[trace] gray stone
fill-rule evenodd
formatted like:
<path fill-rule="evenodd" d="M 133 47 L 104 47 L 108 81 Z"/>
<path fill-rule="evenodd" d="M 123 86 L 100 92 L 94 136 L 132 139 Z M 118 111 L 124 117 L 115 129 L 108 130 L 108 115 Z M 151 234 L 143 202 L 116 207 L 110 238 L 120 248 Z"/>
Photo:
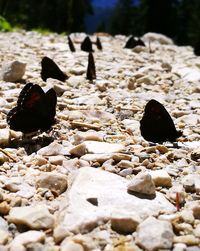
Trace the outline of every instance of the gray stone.
<path fill-rule="evenodd" d="M 155 195 L 155 186 L 151 176 L 148 172 L 141 172 L 135 176 L 128 185 L 128 191 L 131 192 L 135 192 L 148 195 Z"/>
<path fill-rule="evenodd" d="M 14 61 L 12 62 L 7 62 L 3 64 L 0 75 L 2 80 L 6 81 L 7 82 L 15 82 L 21 80 L 25 72 L 26 64 L 22 63 L 18 61 Z"/>
<path fill-rule="evenodd" d="M 49 173 L 42 173 L 38 178 L 36 182 L 36 187 L 39 188 L 37 187 L 47 188 L 53 192 L 53 194 L 57 195 L 57 196 L 64 192 L 67 188 L 68 184 L 67 180 L 67 176 L 59 173 L 53 172 Z"/>
<path fill-rule="evenodd" d="M 39 206 L 29 206 L 19 207 L 15 207 L 11 209 L 7 218 L 10 223 L 25 225 L 32 229 L 37 229 L 35 230 L 44 229 L 52 228 L 54 225 L 54 219 L 53 215 L 50 214 L 46 206 L 42 205 L 43 206 L 37 205 Z"/>
<path fill-rule="evenodd" d="M 153 217 L 150 217 L 138 225 L 136 239 L 137 244 L 146 250 L 152 251 L 162 249 L 170 249 L 172 246 L 174 234 L 173 232 L 171 223 L 166 221 L 157 220 L 157 219 Z"/>

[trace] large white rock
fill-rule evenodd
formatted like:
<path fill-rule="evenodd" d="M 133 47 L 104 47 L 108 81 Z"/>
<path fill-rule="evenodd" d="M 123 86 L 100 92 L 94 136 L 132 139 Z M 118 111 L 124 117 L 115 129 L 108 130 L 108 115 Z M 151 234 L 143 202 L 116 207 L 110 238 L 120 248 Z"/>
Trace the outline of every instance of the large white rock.
<path fill-rule="evenodd" d="M 173 232 L 171 223 L 167 221 L 164 221 L 158 220 L 153 217 L 150 217 L 141 223 L 140 223 L 137 229 L 136 242 L 142 247 L 146 250 L 151 251 L 162 249 L 170 249 L 172 246 L 174 234 Z"/>
<path fill-rule="evenodd" d="M 128 181 L 124 178 L 106 171 L 101 170 L 89 167 L 83 167 L 77 171 L 71 179 L 71 188 L 66 193 L 66 204 L 62 203 L 63 207 L 59 214 L 59 223 L 55 230 L 54 235 L 57 241 L 59 241 L 66 237 L 69 231 L 77 233 L 80 232 L 82 233 L 87 232 L 103 222 L 116 218 L 116 208 L 117 210 L 117 217 L 119 218 L 124 225 L 123 218 L 130 218 L 134 215 L 142 219 L 144 219 L 151 215 L 157 215 L 160 213 L 171 213 L 175 211 L 175 207 L 165 198 L 163 194 L 157 192 L 154 199 L 146 199 L 137 197 L 128 193 L 127 190 Z"/>

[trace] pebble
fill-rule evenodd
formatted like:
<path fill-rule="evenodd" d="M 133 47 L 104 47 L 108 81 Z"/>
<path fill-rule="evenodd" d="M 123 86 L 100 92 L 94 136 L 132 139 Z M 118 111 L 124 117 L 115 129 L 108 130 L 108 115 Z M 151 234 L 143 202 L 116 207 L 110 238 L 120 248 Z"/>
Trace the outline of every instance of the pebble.
<path fill-rule="evenodd" d="M 7 231 L 3 230 L 0 229 L 0 245 L 5 245 L 7 242 L 9 237 L 9 233 Z"/>
<path fill-rule="evenodd" d="M 155 186 L 170 187 L 172 186 L 172 180 L 168 173 L 164 170 L 152 170 L 154 171 L 150 171 L 150 174 L 152 178 L 155 185 Z"/>
<path fill-rule="evenodd" d="M 155 190 L 156 192 L 155 185 L 151 176 L 148 172 L 141 172 L 135 176 L 128 185 L 128 191 L 131 192 L 135 192 L 147 195 L 155 195 Z"/>
<path fill-rule="evenodd" d="M 103 153 L 107 153 L 107 154 L 111 153 L 118 152 L 122 151 L 124 148 L 125 147 L 121 144 L 115 144 L 104 142 L 90 141 L 86 141 L 76 146 L 70 150 L 70 153 L 76 156 L 82 156 L 87 153 L 99 154 Z"/>
<path fill-rule="evenodd" d="M 67 188 L 68 187 L 67 176 L 59 173 L 53 172 L 49 173 L 41 173 L 39 177 L 37 179 L 36 183 L 36 187 L 45 188 L 49 189 L 54 194 L 57 196 L 64 192 Z"/>
<path fill-rule="evenodd" d="M 17 247 L 17 250 L 23 250 L 27 244 L 32 243 L 36 243 L 43 242 L 45 239 L 45 234 L 42 232 L 40 231 L 30 230 L 28 231 L 20 234 L 16 236 L 10 244 L 10 251 L 15 251 Z"/>
<path fill-rule="evenodd" d="M 15 207 L 11 209 L 7 218 L 10 223 L 18 224 L 27 226 L 31 229 L 35 229 L 36 230 L 52 228 L 54 225 L 54 218 L 49 212 L 46 206 L 42 206 L 38 205 L 39 206 L 35 206 Z"/>
<path fill-rule="evenodd" d="M 0 129 L 0 145 L 5 147 L 6 146 L 10 145 L 9 144 L 10 138 L 10 130 L 6 128 L 4 129 Z"/>
<path fill-rule="evenodd" d="M 164 221 L 158 220 L 153 217 L 150 217 L 138 225 L 137 229 L 137 233 L 136 240 L 137 244 L 143 248 L 150 251 L 162 249 L 171 249 L 172 247 L 173 240 L 174 236 L 171 223 Z"/>
<path fill-rule="evenodd" d="M 84 247 L 78 243 L 72 242 L 74 241 L 64 240 L 61 244 L 61 251 L 84 251 Z"/>
<path fill-rule="evenodd" d="M 3 63 L 1 71 L 0 76 L 1 79 L 7 82 L 15 82 L 21 80 L 23 76 L 25 73 L 26 64 L 18 61 L 13 61 L 11 62 L 5 62 Z"/>

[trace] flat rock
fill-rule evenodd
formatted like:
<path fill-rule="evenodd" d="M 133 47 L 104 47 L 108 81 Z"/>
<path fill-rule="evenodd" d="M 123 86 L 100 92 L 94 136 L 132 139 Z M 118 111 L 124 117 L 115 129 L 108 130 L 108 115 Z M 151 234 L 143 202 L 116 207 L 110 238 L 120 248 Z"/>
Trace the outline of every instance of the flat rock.
<path fill-rule="evenodd" d="M 42 205 L 44 206 L 37 205 L 39 206 L 31 206 L 17 207 L 13 207 L 10 211 L 8 216 L 7 217 L 8 221 L 17 225 L 19 224 L 21 225 L 25 225 L 32 229 L 37 229 L 35 230 L 52 228 L 54 224 L 54 219 L 53 215 L 50 214 L 46 206 Z"/>
<path fill-rule="evenodd" d="M 155 185 L 151 176 L 148 172 L 141 172 L 135 176 L 130 182 L 128 185 L 128 191 L 131 192 L 135 192 L 148 195 L 155 195 Z"/>
<path fill-rule="evenodd" d="M 1 70 L 0 77 L 1 79 L 7 82 L 15 82 L 22 79 L 23 76 L 25 72 L 26 64 L 22 63 L 18 61 L 11 61 L 13 62 L 8 62 L 4 63 Z"/>
<path fill-rule="evenodd" d="M 106 153 L 106 154 L 118 152 L 123 151 L 125 147 L 121 144 L 113 143 L 102 142 L 92 141 L 86 141 L 76 146 L 70 150 L 70 153 L 76 156 L 81 156 L 86 154 L 87 153 L 97 154 Z"/>
<path fill-rule="evenodd" d="M 67 176 L 59 173 L 53 172 L 49 173 L 42 173 L 38 178 L 36 182 L 36 187 L 39 188 L 37 187 L 47 188 L 53 192 L 53 194 L 59 195 L 64 192 L 67 188 L 68 184 L 67 180 Z"/>
<path fill-rule="evenodd" d="M 55 230 L 54 235 L 57 241 L 61 240 L 66 236 L 69 231 L 76 232 L 87 232 L 103 222 L 113 218 L 112 216 L 117 207 L 118 210 L 118 217 L 123 217 L 125 211 L 126 213 L 125 218 L 130 217 L 134 214 L 143 219 L 151 215 L 158 215 L 160 212 L 165 213 L 170 213 L 174 212 L 175 208 L 161 193 L 157 192 L 155 198 L 151 200 L 134 196 L 127 193 L 127 187 L 128 181 L 125 179 L 115 174 L 89 167 L 83 167 L 76 172 L 71 178 L 71 188 L 65 193 L 68 200 L 67 205 L 63 203 L 63 207 L 59 214 L 59 223 Z"/>
<path fill-rule="evenodd" d="M 171 223 L 166 221 L 157 220 L 157 219 L 153 217 L 150 217 L 138 225 L 136 239 L 137 244 L 146 250 L 152 251 L 162 249 L 169 249 L 172 247 L 173 239 L 174 235 Z"/>

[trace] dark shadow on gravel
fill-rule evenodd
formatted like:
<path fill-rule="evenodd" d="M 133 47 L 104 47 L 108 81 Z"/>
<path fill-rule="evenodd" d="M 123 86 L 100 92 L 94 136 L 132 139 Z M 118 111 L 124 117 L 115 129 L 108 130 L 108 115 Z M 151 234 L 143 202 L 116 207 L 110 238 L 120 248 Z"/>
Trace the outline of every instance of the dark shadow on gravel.
<path fill-rule="evenodd" d="M 133 195 L 141 199 L 145 199 L 152 200 L 156 198 L 156 194 L 154 195 L 149 195 L 143 194 L 136 192 L 128 191 L 127 190 L 128 194 Z"/>
<path fill-rule="evenodd" d="M 52 136 L 44 136 L 34 139 L 29 138 L 25 139 L 20 139 L 22 140 L 17 139 L 11 140 L 9 147 L 13 148 L 17 148 L 22 147 L 24 148 L 27 154 L 28 155 L 33 154 L 31 153 L 36 152 L 40 149 L 46 146 L 47 146 L 54 141 L 55 137 L 54 139 Z"/>

